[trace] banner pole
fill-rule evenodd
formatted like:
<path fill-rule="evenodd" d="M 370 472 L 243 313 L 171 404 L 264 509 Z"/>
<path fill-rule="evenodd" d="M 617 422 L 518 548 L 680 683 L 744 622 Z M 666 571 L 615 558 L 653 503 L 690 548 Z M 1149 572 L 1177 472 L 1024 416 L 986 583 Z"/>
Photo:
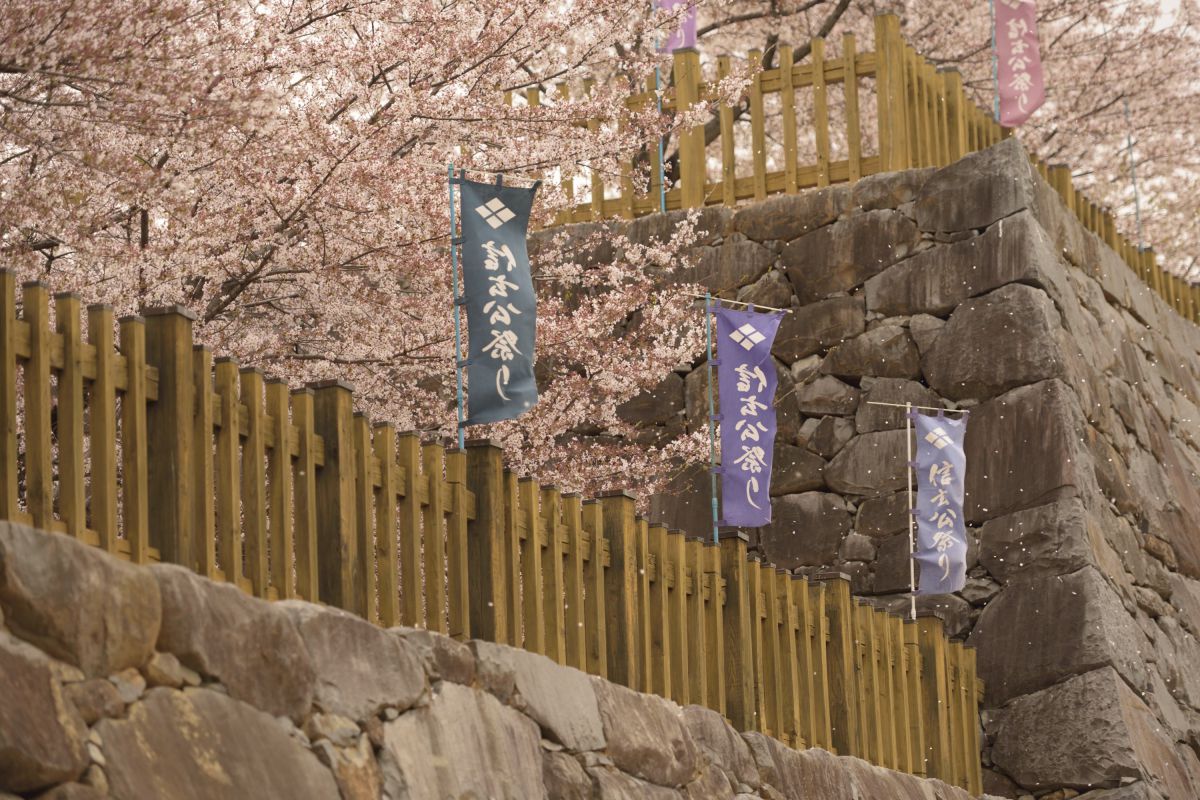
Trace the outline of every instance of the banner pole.
<path fill-rule="evenodd" d="M 711 496 L 712 519 L 713 527 L 712 531 L 714 544 L 719 541 L 718 530 L 718 507 L 716 461 L 715 410 L 713 386 L 713 355 L 711 301 L 711 293 L 705 292 L 705 318 L 706 326 L 709 428 Z"/>
<path fill-rule="evenodd" d="M 448 166 L 448 178 L 451 249 L 453 282 L 454 356 L 456 375 L 457 429 L 457 445 L 460 450 L 464 448 L 465 438 L 463 377 L 461 359 L 461 308 L 460 304 L 458 251 L 455 243 L 457 223 L 453 182 L 454 166 L 452 162 Z"/>
<path fill-rule="evenodd" d="M 906 465 L 908 508 L 908 518 L 910 582 L 910 612 L 912 621 L 916 619 L 916 588 L 915 547 L 913 506 L 912 427 L 912 408 L 911 403 L 906 403 L 906 442 L 908 459 Z"/>
<path fill-rule="evenodd" d="M 998 55 L 996 37 L 996 23 L 995 0 L 989 0 L 989 6 L 991 18 L 991 35 L 994 89 L 994 119 L 998 122 L 1000 119 L 1000 103 L 998 69 Z"/>
<path fill-rule="evenodd" d="M 663 162 L 665 153 L 664 138 L 660 135 L 657 142 L 658 156 L 659 206 L 662 213 L 666 212 L 665 166 Z M 660 80 L 660 68 L 655 66 L 655 86 L 658 112 L 661 118 L 663 109 Z"/>

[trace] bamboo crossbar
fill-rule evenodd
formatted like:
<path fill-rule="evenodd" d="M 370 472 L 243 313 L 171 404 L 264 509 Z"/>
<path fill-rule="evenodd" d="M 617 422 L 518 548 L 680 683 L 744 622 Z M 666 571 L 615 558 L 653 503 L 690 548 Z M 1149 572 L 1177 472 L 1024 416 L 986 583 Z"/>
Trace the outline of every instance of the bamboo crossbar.
<path fill-rule="evenodd" d="M 945 166 L 1013 135 L 967 96 L 958 70 L 936 68 L 902 39 L 898 17 L 886 13 L 875 18 L 874 52 L 857 52 L 854 36 L 843 36 L 838 56 L 830 57 L 825 39 L 812 39 L 808 60 L 794 64 L 792 47 L 779 46 L 776 66 L 754 72 L 743 99 L 745 110 L 739 121 L 732 106 L 719 100 L 715 83 L 704 82 L 698 52 L 689 48 L 675 52 L 672 85 L 661 90 L 663 112 L 668 115 L 698 103 L 714 104 L 720 130 L 716 141 L 706 145 L 702 126 L 675 131 L 671 139 L 678 161 L 664 188 L 656 146 L 647 142 L 652 158 L 632 158 L 618 178 L 593 171 L 583 176 L 562 175 L 561 183 L 568 198 L 580 198 L 556 214 L 555 225 L 645 215 L 661 211 L 660 187 L 669 211 L 760 200 L 767 196 L 856 181 L 873 173 Z M 1074 187 L 1069 168 L 1032 159 L 1035 168 L 1083 225 L 1123 259 L 1142 281 L 1182 317 L 1200 325 L 1200 283 L 1191 284 L 1161 267 L 1151 249 L 1140 248 L 1118 231 L 1113 210 L 1096 205 Z M 637 111 L 655 105 L 659 93 L 652 86 L 627 98 L 626 107 Z M 863 125 L 862 105 L 874 100 L 876 121 L 874 140 Z M 715 70 L 718 81 L 732 73 L 732 59 L 722 55 Z M 542 101 L 537 89 L 526 92 L 526 104 L 534 107 Z M 739 126 L 749 127 L 749 147 L 737 137 Z M 761 62 L 762 54 L 753 50 L 746 61 L 753 68 Z M 768 114 L 768 98 L 777 98 L 779 111 Z M 811 109 L 806 120 L 796 111 L 803 101 Z M 598 131 L 602 119 L 581 124 Z M 585 177 L 590 185 L 576 187 L 577 177 Z M 779 146 L 767 145 L 769 138 L 779 139 Z M 558 95 L 571 96 L 563 86 Z"/>
<path fill-rule="evenodd" d="M 177 306 L 117 320 L 105 305 L 82 310 L 75 294 L 55 295 L 39 282 L 17 287 L 13 271 L 0 271 L 0 518 L 71 536 L 134 563 L 173 562 L 267 599 L 301 598 L 346 609 L 383 626 L 408 625 L 514 645 L 635 689 L 718 710 L 741 729 L 762 731 L 794 747 L 820 747 L 979 791 L 978 683 L 973 651 L 947 639 L 937 618 L 910 623 L 853 599 L 845 575 L 793 576 L 749 554 L 744 535 L 725 535 L 716 543 L 650 523 L 636 514 L 635 497 L 619 491 L 590 500 L 521 478 L 505 468 L 501 448 L 488 441 L 468 441 L 465 450 L 448 449 L 356 412 L 351 387 L 333 380 L 293 389 L 192 342 L 193 315 Z"/>

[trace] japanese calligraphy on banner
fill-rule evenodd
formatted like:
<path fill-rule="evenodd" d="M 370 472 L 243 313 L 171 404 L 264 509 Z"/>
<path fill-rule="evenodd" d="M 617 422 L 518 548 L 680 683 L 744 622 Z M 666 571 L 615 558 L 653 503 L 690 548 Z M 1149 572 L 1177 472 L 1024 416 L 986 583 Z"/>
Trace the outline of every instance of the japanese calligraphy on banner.
<path fill-rule="evenodd" d="M 697 21 L 697 10 L 696 6 L 699 0 L 658 0 L 658 7 L 664 11 L 675 11 L 675 20 L 677 25 L 670 37 L 665 40 L 659 47 L 660 52 L 672 52 L 677 49 L 695 47 L 696 43 Z"/>
<path fill-rule="evenodd" d="M 771 506 L 769 492 L 773 461 L 773 445 L 776 432 L 776 413 L 773 405 L 778 380 L 770 351 L 782 316 L 781 312 L 757 313 L 751 310 L 744 311 L 718 306 L 712 310 L 716 321 L 717 341 L 718 390 L 721 404 L 721 440 L 722 466 L 718 469 L 722 479 L 721 505 L 722 525 L 752 527 L 765 525 L 771 522 Z"/>
<path fill-rule="evenodd" d="M 920 567 L 919 594 L 938 594 L 959 591 L 965 585 L 967 544 L 962 506 L 964 493 L 965 455 L 963 447 L 967 418 L 953 419 L 940 415 L 931 417 L 919 414 L 914 410 L 909 413 L 915 423 L 917 454 L 914 465 L 917 482 L 917 497 L 914 511 L 918 533 L 915 558 Z"/>
<path fill-rule="evenodd" d="M 467 308 L 469 345 L 467 362 L 469 426 L 514 418 L 535 405 L 539 397 L 533 371 L 535 340 L 536 302 L 529 265 L 526 240 L 528 221 L 537 185 L 527 188 L 478 183 L 463 179 L 461 183 L 462 255 L 464 291 L 461 301 Z"/>
<path fill-rule="evenodd" d="M 1041 64 L 1036 26 L 1036 8 L 1033 0 L 996 0 L 995 41 L 998 69 L 997 76 L 998 82 L 1000 123 L 1007 127 L 1015 127 L 1024 123 L 1045 101 L 1043 68 Z"/>

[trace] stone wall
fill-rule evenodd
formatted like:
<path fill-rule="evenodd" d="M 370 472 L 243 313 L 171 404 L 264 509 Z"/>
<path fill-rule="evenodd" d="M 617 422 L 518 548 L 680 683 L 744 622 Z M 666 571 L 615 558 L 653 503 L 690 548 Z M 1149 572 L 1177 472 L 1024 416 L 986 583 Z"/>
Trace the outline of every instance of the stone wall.
<path fill-rule="evenodd" d="M 967 512 L 972 538 L 968 584 L 958 595 L 921 598 L 921 606 L 942 611 L 950 632 L 978 647 L 980 675 L 986 682 L 985 789 L 999 795 L 1149 800 L 1200 798 L 1200 433 L 1200 330 L 1176 316 L 1095 236 L 1085 231 L 1035 172 L 1015 139 L 941 169 L 879 175 L 846 185 L 735 209 L 707 208 L 701 221 L 708 233 L 687 276 L 730 298 L 796 309 L 784 318 L 776 345 L 780 431 L 773 485 L 775 523 L 751 534 L 754 544 L 776 565 L 804 574 L 834 568 L 852 576 L 854 590 L 893 610 L 905 609 L 908 581 L 903 410 L 868 406 L 870 400 L 969 409 Z M 654 437 L 656 432 L 706 427 L 706 367 L 702 362 L 665 380 L 652 403 L 634 401 L 623 411 Z M 699 534 L 709 529 L 708 477 L 701 468 L 652 501 L 652 518 Z M 666 214 L 627 224 L 634 240 L 664 235 L 678 215 Z"/>
<path fill-rule="evenodd" d="M 344 612 L 299 601 L 268 603 L 175 566 L 136 567 L 61 535 L 0 522 L 0 799 L 85 800 L 107 797 L 141 800 L 269 798 L 339 800 L 476 798 L 480 800 L 706 800 L 803 798 L 810 800 L 968 800 L 964 791 L 816 750 L 797 752 L 757 733 L 739 735 L 714 711 L 638 693 L 517 649 L 480 641 L 462 643 L 421 629 L 381 629 Z"/>

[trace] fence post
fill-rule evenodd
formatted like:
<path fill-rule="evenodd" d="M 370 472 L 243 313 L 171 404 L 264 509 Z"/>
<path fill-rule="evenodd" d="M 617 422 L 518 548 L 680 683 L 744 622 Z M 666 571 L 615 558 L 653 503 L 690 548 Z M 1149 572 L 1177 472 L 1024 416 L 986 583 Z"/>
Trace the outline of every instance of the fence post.
<path fill-rule="evenodd" d="M 891 14 L 883 14 L 875 16 L 876 82 L 880 151 L 880 171 L 896 171 L 908 168 L 908 127 L 905 112 L 904 74 L 902 44 L 898 17 Z"/>
<path fill-rule="evenodd" d="M 584 568 L 585 597 L 586 671 L 607 679 L 608 665 L 606 578 L 604 521 L 601 504 L 595 500 L 587 500 L 581 503 L 581 513 L 583 530 L 589 541 L 587 557 Z"/>
<path fill-rule="evenodd" d="M 827 667 L 829 709 L 832 744 L 839 755 L 865 756 L 857 723 L 859 713 L 856 674 L 854 608 L 850 593 L 849 577 L 841 573 L 818 573 L 814 578 L 824 584 L 826 610 L 829 632 Z"/>
<path fill-rule="evenodd" d="M 666 526 L 656 524 L 648 526 L 648 544 L 650 557 L 654 560 L 655 570 L 650 582 L 649 609 L 651 623 L 650 628 L 650 664 L 654 692 L 669 699 L 674 699 L 673 664 L 674 653 L 669 640 L 672 628 L 677 624 L 682 624 L 682 619 L 674 620 L 670 612 L 668 581 L 670 573 L 667 532 Z"/>
<path fill-rule="evenodd" d="M 601 494 L 599 499 L 603 520 L 603 527 L 610 545 L 611 564 L 605 574 L 605 602 L 609 627 L 607 634 L 607 653 L 608 679 L 636 690 L 642 689 L 638 680 L 639 663 L 637 649 L 637 573 L 635 542 L 634 497 L 626 492 L 607 492 Z"/>
<path fill-rule="evenodd" d="M 88 309 L 88 341 L 96 350 L 96 374 L 91 389 L 91 406 L 89 412 L 89 443 L 92 462 L 92 517 L 101 548 L 113 553 L 117 550 L 118 511 L 117 494 L 116 397 L 114 363 L 115 359 L 113 307 L 106 305 L 90 305 Z"/>
<path fill-rule="evenodd" d="M 193 434 L 194 390 L 192 365 L 193 353 L 192 330 L 196 315 L 184 306 L 169 306 L 143 311 L 146 322 L 146 361 L 158 369 L 158 397 L 147 410 L 149 532 L 151 545 L 158 546 L 161 560 L 194 568 L 193 527 L 194 523 Z"/>
<path fill-rule="evenodd" d="M 690 701 L 690 692 L 688 635 L 690 623 L 688 612 L 686 540 L 682 530 L 672 529 L 667 532 L 666 553 L 672 572 L 673 582 L 667 600 L 669 625 L 664 635 L 668 638 L 670 657 L 672 699 L 681 705 L 687 705 Z"/>
<path fill-rule="evenodd" d="M 582 671 L 587 671 L 587 622 L 584 598 L 586 594 L 584 572 L 585 554 L 581 496 L 575 493 L 562 494 L 562 516 L 566 539 L 564 558 L 564 589 L 566 600 L 565 627 L 566 664 Z"/>
<path fill-rule="evenodd" d="M 706 170 L 705 165 L 705 150 L 703 125 L 697 125 L 679 133 L 679 178 L 682 208 L 697 208 L 704 204 Z M 694 48 L 685 48 L 674 51 L 674 75 L 677 93 L 676 102 L 676 112 L 681 115 L 700 100 L 700 65 L 698 51 Z"/>
<path fill-rule="evenodd" d="M 84 419 L 84 403 L 80 309 L 80 296 L 70 292 L 55 294 L 56 328 L 63 341 L 63 365 L 58 377 L 57 390 L 57 433 L 59 478 L 58 495 L 59 515 L 65 523 L 70 536 L 80 539 L 86 526 L 85 470 L 83 459 Z"/>
<path fill-rule="evenodd" d="M 713 708 L 714 704 L 709 701 L 709 682 L 707 662 L 705 602 L 703 589 L 706 564 L 704 542 L 698 538 L 685 538 L 686 574 L 691 574 L 691 592 L 686 599 L 687 607 L 687 658 L 689 662 L 688 678 L 689 682 L 689 701 Z"/>
<path fill-rule="evenodd" d="M 504 644 L 513 644 L 507 624 L 506 590 L 509 581 L 517 577 L 507 574 L 507 562 L 503 548 L 505 504 L 502 450 L 495 441 L 484 439 L 473 439 L 466 442 L 466 483 L 476 500 L 476 517 L 468 522 L 468 572 L 470 580 L 470 615 L 474 634 L 481 639 Z"/>
<path fill-rule="evenodd" d="M 753 643 L 751 630 L 753 606 L 750 594 L 751 585 L 747 557 L 748 536 L 740 532 L 719 534 L 720 556 L 720 573 L 726 582 L 725 602 L 722 615 L 724 634 L 724 670 L 723 680 L 726 696 L 726 715 L 737 731 L 758 730 L 755 702 L 755 688 L 753 680 Z"/>
<path fill-rule="evenodd" d="M 917 625 L 917 638 L 922 667 L 921 680 L 923 702 L 923 723 L 925 746 L 925 774 L 929 777 L 952 782 L 949 752 L 949 698 L 947 694 L 946 655 L 942 621 L 934 612 L 923 612 L 918 614 Z"/>
<path fill-rule="evenodd" d="M 16 336 L 16 277 L 13 271 L 0 268 L 0 519 L 13 520 L 19 508 L 18 503 L 17 443 L 16 432 L 17 427 Z"/>
<path fill-rule="evenodd" d="M 918 627 L 914 620 L 904 619 L 901 631 L 905 662 L 907 666 L 904 676 L 907 688 L 911 770 L 914 774 L 922 776 L 926 774 L 924 723 L 924 708 L 929 699 L 923 695 L 922 674 L 923 670 Z"/>
<path fill-rule="evenodd" d="M 964 93 L 962 75 L 956 68 L 943 68 L 940 73 L 945 87 L 948 134 L 947 138 L 949 159 L 952 163 L 964 157 L 969 151 L 966 133 L 966 123 L 964 111 L 964 105 L 967 101 Z"/>
<path fill-rule="evenodd" d="M 318 572 L 319 597 L 322 602 L 350 611 L 356 611 L 355 575 L 356 539 L 352 388 L 346 383 L 334 379 L 314 383 L 314 428 L 324 441 L 324 465 L 317 470 L 316 484 L 317 536 L 320 568 Z"/>

